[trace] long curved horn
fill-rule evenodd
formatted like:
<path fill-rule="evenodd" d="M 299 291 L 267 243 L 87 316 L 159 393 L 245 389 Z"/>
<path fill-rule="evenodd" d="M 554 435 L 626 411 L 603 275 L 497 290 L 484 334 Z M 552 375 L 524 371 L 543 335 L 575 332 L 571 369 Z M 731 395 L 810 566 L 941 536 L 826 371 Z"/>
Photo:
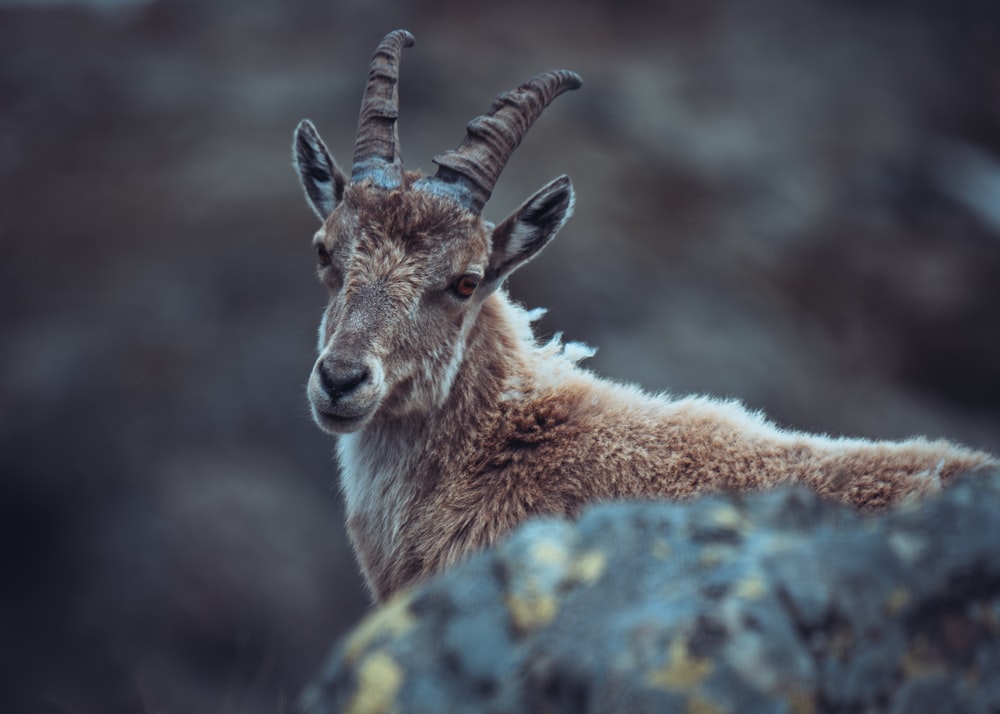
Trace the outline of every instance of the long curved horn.
<path fill-rule="evenodd" d="M 436 156 L 433 160 L 439 167 L 434 179 L 456 186 L 456 196 L 478 214 L 488 200 L 505 165 L 534 122 L 554 99 L 565 91 L 577 89 L 582 86 L 582 80 L 576 73 L 566 70 L 553 70 L 538 75 L 513 90 L 497 95 L 487 114 L 476 117 L 467 126 L 467 135 L 457 148 Z"/>
<path fill-rule="evenodd" d="M 387 188 L 399 185 L 402 179 L 402 171 L 396 122 L 398 115 L 398 93 L 397 88 L 399 61 L 402 48 L 412 46 L 415 40 L 411 33 L 400 29 L 388 33 L 375 51 L 370 66 L 368 80 L 362 101 L 353 158 L 352 177 L 354 182 L 371 176 L 379 184 Z"/>

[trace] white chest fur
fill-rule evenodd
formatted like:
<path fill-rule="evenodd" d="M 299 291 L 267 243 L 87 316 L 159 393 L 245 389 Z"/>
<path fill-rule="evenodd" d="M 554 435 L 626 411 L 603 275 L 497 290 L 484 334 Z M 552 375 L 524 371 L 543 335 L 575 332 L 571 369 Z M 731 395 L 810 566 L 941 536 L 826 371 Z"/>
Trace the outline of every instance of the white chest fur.
<path fill-rule="evenodd" d="M 412 470 L 413 455 L 402 435 L 382 433 L 372 428 L 360 432 L 339 436 L 338 449 L 341 471 L 340 478 L 348 519 L 358 523 L 367 531 L 365 535 L 386 544 L 396 542 L 406 514 L 414 497 L 412 481 L 408 476 Z"/>

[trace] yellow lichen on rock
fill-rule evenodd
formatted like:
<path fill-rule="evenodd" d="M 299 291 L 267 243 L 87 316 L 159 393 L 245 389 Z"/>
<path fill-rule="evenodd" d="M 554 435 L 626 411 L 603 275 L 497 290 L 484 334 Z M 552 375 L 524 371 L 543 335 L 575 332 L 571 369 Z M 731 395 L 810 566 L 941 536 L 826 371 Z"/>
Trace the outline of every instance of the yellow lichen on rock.
<path fill-rule="evenodd" d="M 540 564 L 548 566 L 561 566 L 565 564 L 568 558 L 568 554 L 565 545 L 557 541 L 550 539 L 543 539 L 536 543 L 531 547 L 530 554 L 534 561 Z"/>
<path fill-rule="evenodd" d="M 597 577 L 603 569 L 603 563 L 587 554 L 574 560 L 570 547 L 557 537 L 544 532 L 532 542 L 526 552 L 527 557 L 516 562 L 509 575 L 508 590 L 505 600 L 514 627 L 522 633 L 534 630 L 550 623 L 558 613 L 560 593 L 565 585 Z"/>
<path fill-rule="evenodd" d="M 371 615 L 364 619 L 351 636 L 345 647 L 345 657 L 349 662 L 353 662 L 373 643 L 383 637 L 398 637 L 411 629 L 415 624 L 415 620 L 409 609 L 410 597 L 407 592 L 392 599 L 385 605 Z"/>
<path fill-rule="evenodd" d="M 727 528 L 738 529 L 745 524 L 745 520 L 741 513 L 729 504 L 723 504 L 713 510 L 710 514 L 711 521 L 715 525 Z"/>
<path fill-rule="evenodd" d="M 668 653 L 667 662 L 663 667 L 650 671 L 646 677 L 647 684 L 677 693 L 685 693 L 695 691 L 700 685 L 713 671 L 713 663 L 708 659 L 695 657 L 690 654 L 687 642 L 682 638 L 678 637 L 672 641 Z"/>
<path fill-rule="evenodd" d="M 397 695 L 404 681 L 404 671 L 392 657 L 380 650 L 370 654 L 362 661 L 357 670 L 357 683 L 355 691 L 345 709 L 346 714 L 390 714 L 397 709 Z"/>
<path fill-rule="evenodd" d="M 766 591 L 765 581 L 758 575 L 753 575 L 740 581 L 737 585 L 735 591 L 736 596 L 741 598 L 754 600 L 758 599 L 764 595 Z"/>
<path fill-rule="evenodd" d="M 521 632 L 527 632 L 548 624 L 554 619 L 558 611 L 558 604 L 554 595 L 547 593 L 534 593 L 529 595 L 508 595 L 506 599 L 507 606 L 514 626 Z"/>
<path fill-rule="evenodd" d="M 732 559 L 736 551 L 733 545 L 726 544 L 710 544 L 700 548 L 699 561 L 703 566 L 710 567 L 715 567 Z"/>
<path fill-rule="evenodd" d="M 586 584 L 592 584 L 601 577 L 607 567 L 607 557 L 602 551 L 594 549 L 581 554 L 571 563 L 567 578 L 571 582 Z"/>

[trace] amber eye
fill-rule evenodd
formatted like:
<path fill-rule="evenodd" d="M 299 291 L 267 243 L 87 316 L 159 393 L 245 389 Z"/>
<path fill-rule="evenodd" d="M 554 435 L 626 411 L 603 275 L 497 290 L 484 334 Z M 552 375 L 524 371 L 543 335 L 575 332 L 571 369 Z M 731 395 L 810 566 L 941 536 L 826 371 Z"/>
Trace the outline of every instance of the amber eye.
<path fill-rule="evenodd" d="M 479 277 L 470 274 L 461 276 L 454 284 L 454 290 L 457 295 L 464 298 L 471 297 L 477 288 L 479 283 Z"/>
<path fill-rule="evenodd" d="M 328 252 L 325 247 L 320 243 L 317 247 L 317 256 L 318 262 L 321 267 L 325 267 L 331 265 L 331 258 Z"/>

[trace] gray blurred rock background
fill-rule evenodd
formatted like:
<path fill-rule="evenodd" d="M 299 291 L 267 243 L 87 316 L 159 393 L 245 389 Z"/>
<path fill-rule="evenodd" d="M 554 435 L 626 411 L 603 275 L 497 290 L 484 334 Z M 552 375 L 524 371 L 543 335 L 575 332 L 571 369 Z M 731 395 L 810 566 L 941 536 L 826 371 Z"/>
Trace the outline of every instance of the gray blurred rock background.
<path fill-rule="evenodd" d="M 493 96 L 544 69 L 563 66 L 583 74 L 584 89 L 560 98 L 537 124 L 507 168 L 485 213 L 497 221 L 546 180 L 567 171 L 579 192 L 576 216 L 546 253 L 512 278 L 511 291 L 526 304 L 550 309 L 542 328 L 599 346 L 593 369 L 652 389 L 736 396 L 791 427 L 876 438 L 925 433 L 1000 452 L 1000 6 L 986 0 L 700 2 L 546 2 L 183 0 L 0 1 L 0 528 L 3 563 L 0 626 L 0 699 L 25 712 L 285 712 L 334 639 L 358 620 L 368 603 L 344 535 L 330 440 L 310 425 L 303 393 L 324 293 L 311 277 L 313 219 L 290 169 L 291 130 L 303 115 L 314 119 L 341 163 L 349 164 L 358 105 L 371 52 L 385 31 L 406 26 L 418 39 L 402 60 L 400 129 L 406 166 L 429 170 L 431 156 L 460 142 L 466 121 L 486 109 Z"/>

